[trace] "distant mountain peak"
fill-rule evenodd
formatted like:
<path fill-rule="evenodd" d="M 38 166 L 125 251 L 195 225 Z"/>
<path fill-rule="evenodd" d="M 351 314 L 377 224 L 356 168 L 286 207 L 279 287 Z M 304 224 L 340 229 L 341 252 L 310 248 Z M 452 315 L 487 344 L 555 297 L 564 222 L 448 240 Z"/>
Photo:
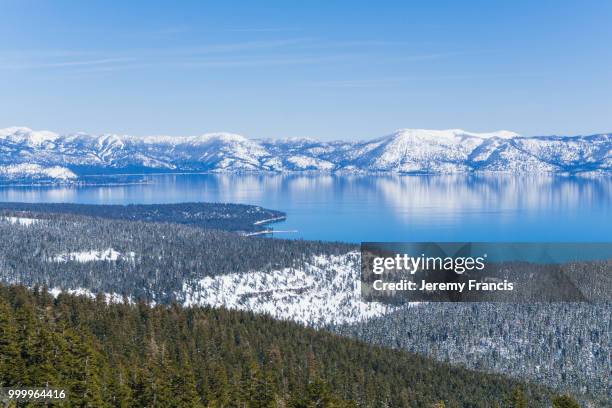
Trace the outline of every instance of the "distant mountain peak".
<path fill-rule="evenodd" d="M 33 131 L 32 129 L 24 126 L 11 126 L 13 127 L 3 128 L 5 129 L 0 129 L 0 135 L 3 136 L 15 134 L 20 133 L 29 133 Z"/>
<path fill-rule="evenodd" d="M 250 142 L 251 140 L 244 136 L 238 134 L 226 132 L 213 132 L 211 133 L 206 133 L 199 136 L 194 137 L 194 141 L 195 140 L 203 142 L 212 140 L 216 140 L 224 142 L 236 142 L 241 143 L 246 142 Z"/>
<path fill-rule="evenodd" d="M 423 129 L 398 129 L 389 136 L 396 137 L 400 136 L 413 137 L 447 138 L 465 137 L 466 136 L 485 139 L 495 137 L 507 139 L 521 136 L 519 134 L 511 131 L 502 130 L 491 132 L 478 133 L 466 131 L 462 129 L 447 129 L 443 130 Z"/>
<path fill-rule="evenodd" d="M 20 140 L 26 141 L 30 144 L 38 145 L 47 142 L 52 142 L 61 136 L 59 134 L 49 131 L 44 130 L 40 131 L 35 131 L 27 127 L 20 126 L 16 126 L 3 129 L 0 129 L 0 138 L 11 138 L 17 141 Z"/>

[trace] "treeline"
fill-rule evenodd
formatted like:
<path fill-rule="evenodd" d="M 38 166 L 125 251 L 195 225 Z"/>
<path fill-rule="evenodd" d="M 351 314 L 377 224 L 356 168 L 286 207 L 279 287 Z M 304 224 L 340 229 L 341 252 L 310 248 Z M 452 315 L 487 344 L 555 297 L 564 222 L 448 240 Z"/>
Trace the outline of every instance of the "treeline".
<path fill-rule="evenodd" d="M 440 363 L 405 352 L 389 350 L 262 316 L 222 309 L 135 305 L 105 303 L 102 297 L 95 300 L 63 294 L 54 300 L 44 289 L 29 290 L 18 286 L 0 286 L 0 387 L 28 386 L 66 388 L 69 398 L 64 406 L 119 407 L 338 407 L 548 407 L 553 396 L 548 389 L 495 375 L 480 373 Z M 556 401 L 574 401 L 569 396 Z"/>
<path fill-rule="evenodd" d="M 260 221 L 283 217 L 286 213 L 251 205 L 220 203 L 192 203 L 158 204 L 104 205 L 77 204 L 67 203 L 34 203 L 0 202 L 0 214 L 10 212 L 60 213 L 89 216 L 119 220 L 123 220 L 185 224 L 207 229 L 250 232 L 264 229 L 263 225 L 255 223 Z"/>
<path fill-rule="evenodd" d="M 165 303 L 175 301 L 175 291 L 181 291 L 184 282 L 214 275 L 255 271 L 265 272 L 290 267 L 302 267 L 312 256 L 324 254 L 335 255 L 346 253 L 351 247 L 345 244 L 297 240 L 283 240 L 242 236 L 229 232 L 198 228 L 179 224 L 118 220 L 67 214 L 5 212 L 0 214 L 0 281 L 22 283 L 29 286 L 38 284 L 64 288 L 86 288 L 94 292 L 116 293 L 134 298 Z M 76 259 L 57 262 L 58 256 L 83 253 L 94 250 L 103 251 L 110 248 L 124 255 L 112 262 L 80 262 Z M 23 217 L 35 219 L 24 225 L 8 217 Z"/>

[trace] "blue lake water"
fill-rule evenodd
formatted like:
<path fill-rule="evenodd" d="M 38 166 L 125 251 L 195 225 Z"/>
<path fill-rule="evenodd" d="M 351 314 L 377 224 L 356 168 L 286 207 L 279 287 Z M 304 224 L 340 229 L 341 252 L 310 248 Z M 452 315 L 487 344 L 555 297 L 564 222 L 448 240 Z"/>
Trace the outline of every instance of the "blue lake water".
<path fill-rule="evenodd" d="M 366 241 L 441 241 L 612 242 L 612 177 L 508 176 L 458 175 L 446 176 L 358 176 L 336 175 L 272 175 L 207 174 L 203 175 L 156 175 L 137 177 L 145 184 L 67 187 L 63 186 L 41 187 L 0 187 L 0 201 L 93 203 L 108 204 L 192 202 L 199 201 L 254 204 L 287 212 L 288 220 L 272 225 L 276 230 L 298 230 L 294 232 L 274 234 L 278 237 L 331 240 L 355 242 Z"/>

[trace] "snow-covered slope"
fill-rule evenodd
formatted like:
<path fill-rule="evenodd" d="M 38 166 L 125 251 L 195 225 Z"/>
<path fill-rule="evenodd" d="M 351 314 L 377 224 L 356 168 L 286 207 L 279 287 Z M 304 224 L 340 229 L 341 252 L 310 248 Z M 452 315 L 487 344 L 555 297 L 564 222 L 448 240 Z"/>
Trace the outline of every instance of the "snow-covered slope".
<path fill-rule="evenodd" d="M 263 271 L 257 270 L 245 273 L 222 274 L 184 280 L 180 289 L 172 293 L 172 299 L 186 306 L 210 306 L 249 311 L 268 315 L 278 319 L 292 321 L 314 327 L 357 323 L 395 311 L 395 307 L 376 302 L 366 302 L 362 300 L 360 282 L 360 254 L 356 252 L 349 252 L 341 255 L 315 255 L 298 267 Z M 129 262 L 137 264 L 139 256 L 134 252 L 121 253 L 111 248 L 72 252 L 64 252 L 50 256 L 46 261 L 50 263 L 68 263 L 76 267 L 81 266 L 74 264 Z M 69 294 L 83 289 L 81 286 L 65 289 Z M 88 293 L 95 294 L 88 287 Z"/>
<path fill-rule="evenodd" d="M 472 151 L 492 138 L 503 140 L 515 138 L 519 135 L 509 132 L 498 132 L 486 134 L 470 133 L 457 129 L 438 131 L 405 129 L 396 132 L 388 136 L 358 145 L 353 151 L 355 155 L 352 164 L 360 168 L 375 171 L 384 171 L 412 173 L 417 172 L 441 173 L 462 172 L 471 170 L 469 160 Z"/>
<path fill-rule="evenodd" d="M 441 130 L 403 129 L 384 137 L 364 142 L 322 142 L 310 139 L 255 140 L 231 133 L 214 133 L 188 137 L 151 136 L 143 137 L 112 135 L 108 134 L 97 136 L 82 133 L 63 135 L 47 131 L 36 131 L 22 127 L 0 129 L 0 178 L 10 179 L 29 178 L 71 179 L 81 174 L 105 174 L 123 171 L 144 171 L 189 172 L 212 171 L 224 172 L 251 171 L 288 172 L 292 171 L 417 173 L 498 172 L 608 172 L 612 170 L 612 134 L 573 137 L 549 136 L 522 137 L 512 132 L 473 133 L 457 129 Z"/>
<path fill-rule="evenodd" d="M 182 291 L 176 294 L 177 299 L 181 300 L 185 306 L 196 305 L 223 306 L 228 308 L 244 310 L 267 314 L 279 319 L 295 321 L 307 325 L 318 327 L 330 324 L 354 323 L 392 311 L 391 307 L 375 302 L 365 302 L 361 299 L 359 254 L 355 252 L 339 256 L 317 256 L 305 265 L 303 269 L 286 268 L 269 272 L 256 272 L 209 277 L 193 282 L 184 282 Z"/>
<path fill-rule="evenodd" d="M 35 180 L 68 180 L 77 178 L 77 175 L 66 167 L 58 166 L 43 166 L 38 164 L 21 163 L 17 164 L 0 165 L 0 179 L 11 180 L 20 180 L 24 179 Z"/>

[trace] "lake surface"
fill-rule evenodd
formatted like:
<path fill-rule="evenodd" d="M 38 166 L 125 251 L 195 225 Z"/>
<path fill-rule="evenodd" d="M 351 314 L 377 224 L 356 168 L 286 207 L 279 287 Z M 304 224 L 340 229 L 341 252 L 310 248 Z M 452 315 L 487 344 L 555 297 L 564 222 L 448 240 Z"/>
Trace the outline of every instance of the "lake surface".
<path fill-rule="evenodd" d="M 287 212 L 288 220 L 271 225 L 278 230 L 298 230 L 290 233 L 277 233 L 276 237 L 350 241 L 496 241 L 603 242 L 612 241 L 612 177 L 510 176 L 457 175 L 439 176 L 358 176 L 336 175 L 272 175 L 207 174 L 203 175 L 154 175 L 134 178 L 147 182 L 143 184 L 98 186 L 0 187 L 0 201 L 93 203 L 98 204 L 165 203 L 203 201 L 254 204 Z"/>

